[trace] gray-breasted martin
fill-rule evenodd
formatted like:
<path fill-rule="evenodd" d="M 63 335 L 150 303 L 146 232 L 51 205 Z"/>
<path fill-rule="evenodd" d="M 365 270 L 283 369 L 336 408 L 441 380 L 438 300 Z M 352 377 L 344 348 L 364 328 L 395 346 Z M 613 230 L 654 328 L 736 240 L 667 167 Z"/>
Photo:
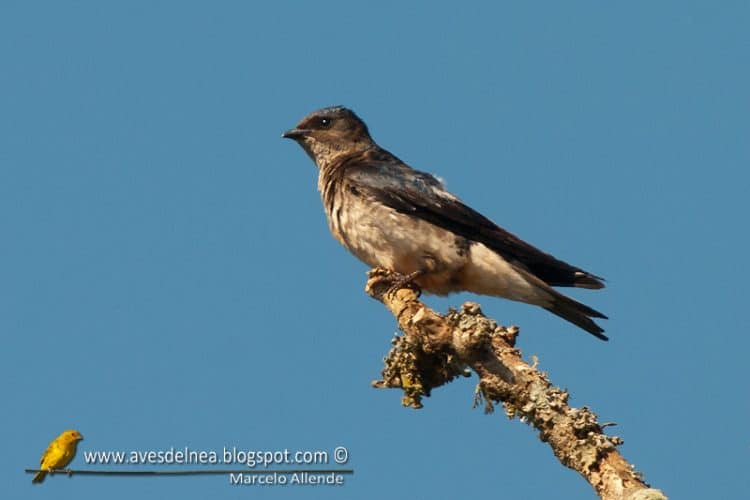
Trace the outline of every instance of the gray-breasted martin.
<path fill-rule="evenodd" d="M 446 190 L 440 181 L 431 175 L 413 169 L 373 141 L 364 122 L 352 111 L 343 107 L 330 107 L 313 112 L 301 120 L 296 127 L 284 133 L 283 137 L 295 140 L 315 162 L 319 170 L 318 186 L 331 232 L 335 238 L 357 257 L 369 265 L 394 271 L 413 281 L 424 291 L 440 295 L 461 291 L 496 296 L 540 306 L 603 340 L 607 340 L 602 328 L 590 318 L 607 318 L 603 314 L 556 291 L 552 286 L 603 289 L 602 278 L 559 260 L 516 237 L 466 205 Z"/>

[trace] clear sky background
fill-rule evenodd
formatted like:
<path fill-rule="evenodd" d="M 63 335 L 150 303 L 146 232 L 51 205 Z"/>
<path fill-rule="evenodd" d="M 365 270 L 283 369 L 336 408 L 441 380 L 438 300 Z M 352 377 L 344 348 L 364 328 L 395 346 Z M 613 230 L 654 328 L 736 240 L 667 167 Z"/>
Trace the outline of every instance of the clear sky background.
<path fill-rule="evenodd" d="M 535 354 L 553 382 L 572 391 L 572 405 L 590 407 L 626 441 L 620 451 L 655 485 L 675 498 L 737 498 L 747 494 L 750 447 L 747 354 L 750 347 L 747 282 L 750 103 L 750 8 L 747 2 L 584 2 L 463 5 L 447 2 L 356 4 L 352 2 L 5 2 L 0 7 L 0 304 L 3 447 L 0 463 L 4 498 L 485 498 L 594 498 L 593 490 L 576 473 L 564 468 L 524 423 L 470 409 L 476 378 L 438 389 L 419 412 L 399 406 L 400 392 L 371 389 L 396 328 L 392 315 L 363 292 L 366 268 L 330 237 L 316 188 L 316 168 L 298 146 L 279 135 L 316 107 L 347 104 L 365 119 L 376 141 L 415 167 L 442 176 L 451 191 L 504 227 L 557 256 L 608 278 L 608 289 L 573 294 L 608 315 L 606 344 L 537 308 L 483 296 L 426 297 L 440 311 L 472 298 L 501 323 L 521 325 L 520 347 L 527 358 Z M 81 451 L 193 449 L 349 449 L 354 475 L 340 488 L 230 487 L 225 476 L 168 478 L 54 477 L 35 487 L 22 469 L 35 466 L 49 441 L 66 428 L 77 428 L 85 436 L 72 467 L 85 468 Z"/>

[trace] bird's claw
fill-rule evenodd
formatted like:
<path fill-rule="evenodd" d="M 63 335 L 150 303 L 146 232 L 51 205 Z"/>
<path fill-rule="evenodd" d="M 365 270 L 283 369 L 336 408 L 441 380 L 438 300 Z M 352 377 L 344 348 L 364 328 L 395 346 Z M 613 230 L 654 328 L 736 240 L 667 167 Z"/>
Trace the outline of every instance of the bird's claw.
<path fill-rule="evenodd" d="M 395 294 L 399 289 L 408 288 L 416 292 L 418 298 L 421 294 L 421 291 L 418 286 L 413 281 L 425 272 L 421 271 L 415 271 L 405 275 L 401 274 L 396 274 L 397 278 L 389 287 L 387 291 L 388 294 Z"/>

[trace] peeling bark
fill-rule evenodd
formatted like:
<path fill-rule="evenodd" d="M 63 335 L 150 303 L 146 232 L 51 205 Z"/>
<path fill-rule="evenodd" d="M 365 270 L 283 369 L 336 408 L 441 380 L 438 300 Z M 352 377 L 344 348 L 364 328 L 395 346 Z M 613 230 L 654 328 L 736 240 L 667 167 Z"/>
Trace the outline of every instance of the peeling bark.
<path fill-rule="evenodd" d="M 624 442 L 619 437 L 606 435 L 595 414 L 587 408 L 573 408 L 568 405 L 568 393 L 551 384 L 546 374 L 524 361 L 515 345 L 518 327 L 505 328 L 483 315 L 478 304 L 465 302 L 460 311 L 451 310 L 445 315 L 438 314 L 419 301 L 419 290 L 412 284 L 403 284 L 399 276 L 382 269 L 374 269 L 369 274 L 366 292 L 384 304 L 394 315 L 404 335 L 393 338 L 393 346 L 385 360 L 382 380 L 372 382 L 377 388 L 399 388 L 403 389 L 402 405 L 417 409 L 422 407 L 422 398 L 429 395 L 433 389 L 474 371 L 479 376 L 475 404 L 485 401 L 485 411 L 490 414 L 494 409 L 493 403 L 501 403 L 508 418 L 516 417 L 538 430 L 540 439 L 549 444 L 553 452 L 563 465 L 575 470 L 587 480 L 602 499 L 660 500 L 667 498 L 664 494 L 646 484 L 641 474 L 623 458 L 616 447 Z"/>

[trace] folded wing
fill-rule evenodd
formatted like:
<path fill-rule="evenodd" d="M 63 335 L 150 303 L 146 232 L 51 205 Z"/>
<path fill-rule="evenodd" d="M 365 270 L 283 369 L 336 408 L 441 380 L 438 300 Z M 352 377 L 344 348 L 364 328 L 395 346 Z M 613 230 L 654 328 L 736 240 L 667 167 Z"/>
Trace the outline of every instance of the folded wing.
<path fill-rule="evenodd" d="M 468 239 L 482 243 L 516 266 L 520 266 L 551 286 L 576 287 L 596 289 L 605 287 L 601 278 L 562 261 L 540 250 L 500 227 L 447 192 L 439 181 L 432 175 L 414 170 L 389 153 L 382 150 L 370 153 L 370 162 L 358 157 L 348 165 L 344 165 L 345 170 L 344 177 L 355 185 L 361 195 L 370 197 L 400 212 L 415 216 Z"/>

